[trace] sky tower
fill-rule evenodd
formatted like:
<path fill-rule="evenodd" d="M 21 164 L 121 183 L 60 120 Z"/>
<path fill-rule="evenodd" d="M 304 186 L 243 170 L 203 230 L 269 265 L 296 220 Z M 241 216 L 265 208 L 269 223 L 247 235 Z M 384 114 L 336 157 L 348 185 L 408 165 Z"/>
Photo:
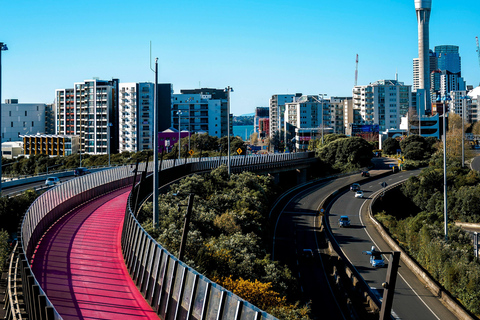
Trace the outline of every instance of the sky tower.
<path fill-rule="evenodd" d="M 415 0 L 415 6 L 418 25 L 418 47 L 419 69 L 419 91 L 423 90 L 424 101 L 418 105 L 424 105 L 421 109 L 422 115 L 424 115 L 426 110 L 431 108 L 430 85 L 430 77 L 429 54 L 429 23 L 432 0 Z"/>

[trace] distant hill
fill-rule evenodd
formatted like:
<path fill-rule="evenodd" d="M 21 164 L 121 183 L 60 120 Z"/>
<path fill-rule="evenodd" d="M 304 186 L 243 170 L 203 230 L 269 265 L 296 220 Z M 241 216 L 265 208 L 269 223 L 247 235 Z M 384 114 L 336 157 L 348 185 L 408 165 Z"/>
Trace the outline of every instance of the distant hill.
<path fill-rule="evenodd" d="M 251 117 L 255 116 L 255 113 L 250 113 L 246 114 L 239 115 L 236 117 Z"/>
<path fill-rule="evenodd" d="M 236 126 L 241 125 L 253 125 L 254 118 L 254 114 L 250 115 L 234 116 L 233 117 L 233 122 L 232 124 Z"/>

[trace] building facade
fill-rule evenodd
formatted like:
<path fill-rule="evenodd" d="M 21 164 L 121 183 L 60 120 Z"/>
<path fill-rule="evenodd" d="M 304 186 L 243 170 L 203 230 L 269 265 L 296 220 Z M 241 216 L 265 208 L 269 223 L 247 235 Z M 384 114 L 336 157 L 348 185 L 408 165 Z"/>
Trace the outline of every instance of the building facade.
<path fill-rule="evenodd" d="M 56 135 L 75 135 L 80 137 L 80 152 L 92 154 L 106 154 L 110 151 L 112 153 L 117 153 L 119 144 L 118 136 L 119 129 L 118 104 L 119 98 L 119 79 L 105 80 L 92 79 L 83 82 L 75 83 L 73 88 L 63 89 L 57 89 L 55 102 L 56 120 Z"/>
<path fill-rule="evenodd" d="M 46 105 L 39 103 L 18 103 L 18 99 L 7 99 L 4 104 L 1 104 L 1 114 L 2 118 L 1 129 L 1 142 L 14 141 L 21 141 L 21 135 L 39 133 L 44 134 L 46 130 L 45 123 L 45 113 Z"/>
<path fill-rule="evenodd" d="M 254 126 L 254 132 L 260 135 L 258 136 L 261 137 L 265 137 L 265 130 L 260 130 L 260 120 L 264 119 L 269 118 L 269 108 L 265 107 L 257 107 L 256 109 L 255 107 Z M 270 131 L 267 131 L 267 136 L 269 132 Z"/>
<path fill-rule="evenodd" d="M 272 95 L 269 101 L 269 109 L 270 129 L 269 136 L 272 138 L 275 132 L 280 132 L 284 129 L 283 124 L 284 126 L 284 120 L 285 104 L 288 103 L 294 102 L 303 95 L 300 93 L 295 94 L 280 94 Z"/>
<path fill-rule="evenodd" d="M 78 136 L 64 135 L 45 135 L 38 134 L 34 135 L 22 135 L 23 143 L 24 155 L 27 156 L 45 154 L 52 157 L 57 156 L 67 156 L 78 153 L 79 148 L 79 144 L 80 140 Z"/>
<path fill-rule="evenodd" d="M 355 86 L 353 89 L 353 109 L 358 111 L 360 117 L 359 122 L 354 122 L 354 124 L 364 124 L 369 125 L 378 124 L 380 131 L 384 131 L 388 129 L 400 129 L 401 117 L 407 114 L 411 105 L 411 85 L 406 85 L 402 82 L 395 80 L 380 80 L 365 86 Z"/>
<path fill-rule="evenodd" d="M 229 93 L 221 89 L 204 88 L 200 89 L 195 89 L 181 90 L 181 94 L 173 94 L 173 103 L 171 115 L 171 127 L 181 131 L 185 130 L 192 133 L 207 133 L 212 136 L 221 137 L 228 135 L 227 122 L 227 113 Z M 230 132 L 232 135 L 232 121 L 230 121 Z M 232 120 L 231 113 L 229 118 Z"/>

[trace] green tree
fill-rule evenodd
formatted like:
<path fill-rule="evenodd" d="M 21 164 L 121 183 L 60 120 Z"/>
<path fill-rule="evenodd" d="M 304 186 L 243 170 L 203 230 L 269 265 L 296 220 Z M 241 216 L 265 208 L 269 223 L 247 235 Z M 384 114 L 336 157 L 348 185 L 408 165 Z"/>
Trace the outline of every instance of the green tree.
<path fill-rule="evenodd" d="M 347 138 L 340 138 L 333 141 L 319 150 L 317 148 L 317 156 L 323 161 L 335 169 L 342 171 L 349 171 L 370 166 L 371 162 L 373 148 L 371 144 L 365 140 L 359 137 L 351 137 Z"/>
<path fill-rule="evenodd" d="M 398 149 L 400 149 L 400 144 L 398 140 L 390 137 L 386 139 L 385 139 L 382 144 L 383 153 L 387 154 L 388 155 L 394 155 L 396 154 Z"/>

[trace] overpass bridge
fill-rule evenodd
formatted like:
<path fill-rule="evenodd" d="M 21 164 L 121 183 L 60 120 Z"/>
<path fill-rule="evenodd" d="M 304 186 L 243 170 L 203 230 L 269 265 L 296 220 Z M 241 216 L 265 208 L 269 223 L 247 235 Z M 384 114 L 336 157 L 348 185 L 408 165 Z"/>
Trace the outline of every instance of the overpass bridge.
<path fill-rule="evenodd" d="M 152 192 L 153 184 L 145 178 L 147 172 L 153 171 L 152 165 L 141 164 L 139 170 L 144 172 L 141 183 L 132 188 L 137 176 L 131 165 L 97 172 L 68 181 L 40 195 L 26 212 L 19 230 L 19 239 L 9 264 L 8 297 L 6 303 L 7 319 L 96 319 L 104 317 L 115 319 L 136 319 L 139 313 L 142 319 L 156 318 L 171 319 L 271 319 L 275 318 L 214 283 L 177 259 L 146 233 L 135 218 L 135 211 L 138 201 L 146 198 Z M 307 177 L 306 169 L 316 162 L 313 153 L 261 155 L 231 157 L 232 172 L 246 171 L 269 172 L 279 176 L 288 169 L 297 171 L 300 181 Z M 186 159 L 182 164 L 169 160 L 160 162 L 160 185 L 189 174 L 205 172 L 226 163 L 227 158 Z M 107 242 L 116 243 L 114 248 L 99 250 L 101 257 L 91 255 L 94 248 L 89 248 L 105 239 L 94 226 L 110 227 L 116 225 L 119 239 L 109 238 Z M 89 218 L 104 217 L 102 203 L 114 201 L 118 207 L 111 219 L 87 223 Z M 138 303 L 133 306 L 123 303 L 132 299 L 120 296 L 131 288 L 133 282 L 142 298 L 132 298 Z M 78 290 L 81 294 L 73 306 L 67 295 Z M 123 255 L 116 256 L 126 264 L 109 263 L 114 254 L 121 251 Z M 100 278 L 107 278 L 110 284 L 109 289 L 98 283 Z M 46 254 L 54 248 L 55 239 L 57 243 L 59 249 L 51 257 Z M 114 318 L 102 313 L 111 308 L 116 313 Z M 128 289 L 116 287 L 120 281 L 126 281 Z M 102 259 L 107 263 L 99 267 L 95 263 Z M 108 290 L 111 298 L 117 298 L 116 303 L 106 298 Z M 74 247 L 80 237 L 82 241 L 80 247 Z M 95 276 L 95 282 L 87 277 L 88 273 Z M 62 248 L 64 252 L 62 257 L 57 256 Z M 63 287 L 58 286 L 65 281 L 69 282 Z M 145 301 L 152 309 L 145 308 Z M 84 204 L 92 208 L 86 210 Z M 79 273 L 73 278 L 74 271 Z M 90 289 L 100 290 L 93 293 Z M 125 312 L 119 312 L 120 306 Z M 94 306 L 97 310 L 92 312 Z"/>

